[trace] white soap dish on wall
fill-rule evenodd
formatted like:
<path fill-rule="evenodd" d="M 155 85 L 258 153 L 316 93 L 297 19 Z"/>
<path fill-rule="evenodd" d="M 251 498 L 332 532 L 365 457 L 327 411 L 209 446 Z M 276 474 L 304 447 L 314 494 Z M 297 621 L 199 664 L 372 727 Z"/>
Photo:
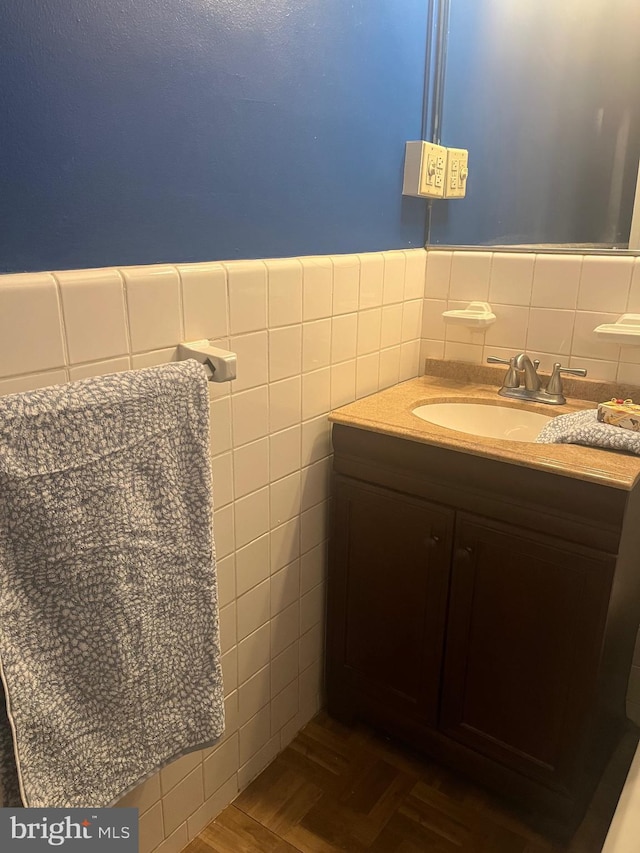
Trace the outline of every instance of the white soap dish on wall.
<path fill-rule="evenodd" d="M 616 344 L 631 346 L 640 346 L 640 314 L 624 314 L 614 323 L 608 323 L 600 325 L 594 329 L 595 334 L 604 341 Z"/>
<path fill-rule="evenodd" d="M 443 312 L 443 317 L 445 322 L 451 324 L 463 325 L 475 329 L 482 329 L 488 327 L 496 321 L 496 316 L 493 312 L 490 304 L 485 302 L 479 302 L 473 301 L 464 309 L 451 310 Z"/>

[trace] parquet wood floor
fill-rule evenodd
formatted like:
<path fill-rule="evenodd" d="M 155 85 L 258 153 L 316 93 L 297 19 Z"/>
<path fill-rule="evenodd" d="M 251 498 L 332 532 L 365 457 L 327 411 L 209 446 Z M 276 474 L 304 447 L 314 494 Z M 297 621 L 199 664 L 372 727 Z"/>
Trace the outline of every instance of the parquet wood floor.
<path fill-rule="evenodd" d="M 185 853 L 383 853 L 575 853 L 599 853 L 637 741 L 634 735 L 627 736 L 610 764 L 584 820 L 571 842 L 564 845 L 543 836 L 521 820 L 515 811 L 472 784 L 361 727 L 348 729 L 322 713 L 308 724 L 268 768 L 188 846 Z"/>

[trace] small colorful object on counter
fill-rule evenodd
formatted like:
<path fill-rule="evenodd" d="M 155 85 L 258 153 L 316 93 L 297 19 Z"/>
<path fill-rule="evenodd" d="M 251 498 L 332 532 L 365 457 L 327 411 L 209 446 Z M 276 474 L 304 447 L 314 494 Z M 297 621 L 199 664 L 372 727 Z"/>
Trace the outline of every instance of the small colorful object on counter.
<path fill-rule="evenodd" d="M 608 402 L 599 404 L 597 418 L 599 422 L 605 423 L 638 432 L 640 432 L 640 405 L 636 404 L 630 399 L 625 400 L 613 398 Z"/>

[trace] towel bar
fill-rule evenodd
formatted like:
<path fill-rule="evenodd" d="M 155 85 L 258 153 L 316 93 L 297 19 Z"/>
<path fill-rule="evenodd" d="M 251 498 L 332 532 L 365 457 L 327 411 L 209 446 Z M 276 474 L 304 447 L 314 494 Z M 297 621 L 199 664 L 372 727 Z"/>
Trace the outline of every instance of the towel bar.
<path fill-rule="evenodd" d="M 209 374 L 209 381 L 218 382 L 230 381 L 236 378 L 237 360 L 236 353 L 224 350 L 210 345 L 209 340 L 204 340 L 178 344 L 178 360 L 194 359 L 205 366 Z"/>

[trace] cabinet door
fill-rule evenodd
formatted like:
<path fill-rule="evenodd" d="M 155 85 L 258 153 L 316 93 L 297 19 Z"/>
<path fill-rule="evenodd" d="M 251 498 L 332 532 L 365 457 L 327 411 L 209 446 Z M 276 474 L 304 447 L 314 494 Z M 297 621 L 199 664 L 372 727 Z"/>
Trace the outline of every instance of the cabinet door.
<path fill-rule="evenodd" d="M 614 565 L 613 557 L 472 516 L 459 515 L 457 520 L 447 634 L 440 727 L 448 735 L 486 755 L 547 784 L 564 790 L 586 725 L 586 712 L 596 684 L 600 649 Z"/>
<path fill-rule="evenodd" d="M 409 714 L 433 725 L 437 723 L 437 710 L 453 520 L 452 511 L 388 490 L 336 476 L 332 520 L 328 615 L 328 649 L 327 684 L 330 709 L 337 709 L 348 694 L 356 711 L 366 709 L 368 696 L 393 713 Z"/>

